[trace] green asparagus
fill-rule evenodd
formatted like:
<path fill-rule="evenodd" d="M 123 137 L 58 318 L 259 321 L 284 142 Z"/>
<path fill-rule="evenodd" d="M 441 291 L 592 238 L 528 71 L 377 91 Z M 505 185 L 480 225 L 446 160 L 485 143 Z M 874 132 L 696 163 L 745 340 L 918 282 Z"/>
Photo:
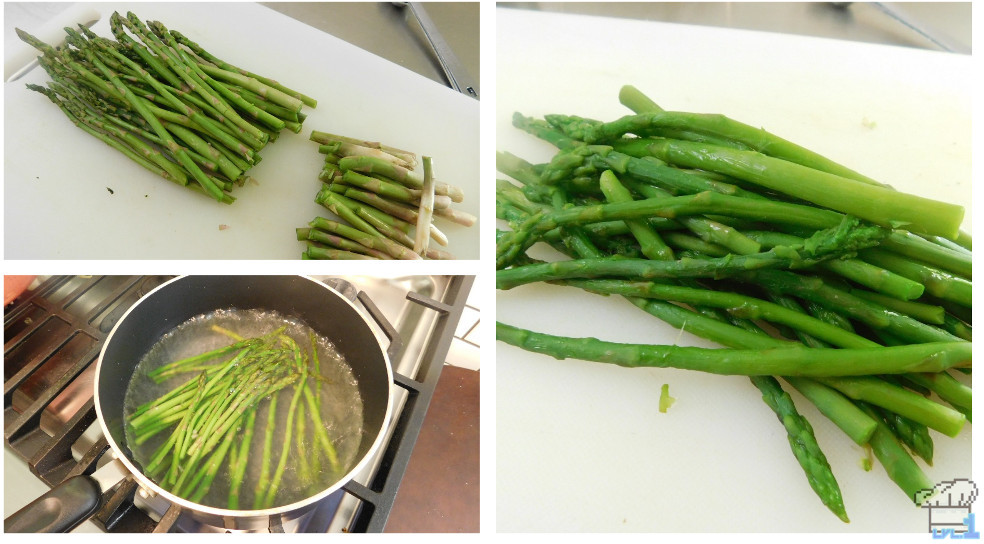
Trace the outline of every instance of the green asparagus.
<path fill-rule="evenodd" d="M 497 152 L 496 169 L 509 178 L 496 180 L 496 215 L 509 229 L 496 231 L 496 288 L 502 290 L 545 282 L 603 295 L 618 295 L 673 327 L 722 344 L 723 349 L 621 343 L 540 333 L 496 322 L 498 341 L 559 359 L 572 358 L 631 367 L 662 367 L 749 376 L 785 427 L 794 452 L 816 493 L 835 514 L 847 521 L 842 498 L 806 419 L 791 406 L 776 377 L 788 382 L 858 445 L 870 449 L 892 478 L 918 505 L 915 493 L 932 485 L 905 450 L 906 446 L 929 463 L 934 455 L 930 428 L 949 437 L 958 435 L 971 415 L 971 389 L 947 371 L 971 372 L 971 238 L 959 229 L 965 214 L 963 207 L 893 190 L 890 186 L 771 133 L 721 115 L 666 111 L 635 87 L 624 86 L 618 99 L 636 114 L 608 122 L 570 115 L 547 115 L 540 119 L 513 113 L 513 126 L 557 148 L 549 162 L 534 164 L 506 151 Z M 540 253 L 538 245 L 546 245 L 561 253 Z"/>
<path fill-rule="evenodd" d="M 258 477 L 252 490 L 253 510 L 273 507 L 286 469 L 288 453 L 304 447 L 297 442 L 304 439 L 304 422 L 297 422 L 298 432 L 292 440 L 296 418 L 305 417 L 314 425 L 319 452 L 314 457 L 327 456 L 337 476 L 343 468 L 320 415 L 320 401 L 310 401 L 305 411 L 296 410 L 302 399 L 313 399 L 312 387 L 320 395 L 323 379 L 313 336 L 310 356 L 279 328 L 261 337 L 242 338 L 233 331 L 213 327 L 215 331 L 233 339 L 231 344 L 164 365 L 151 372 L 148 378 L 160 382 L 191 373 L 196 375 L 165 394 L 136 408 L 127 418 L 127 425 L 139 443 L 165 430 L 170 433 L 151 455 L 145 466 L 146 473 L 175 495 L 199 502 L 209 493 L 221 468 L 228 465 L 228 509 L 241 509 L 243 487 L 258 413 L 265 402 L 265 426 Z M 277 407 L 279 395 L 293 389 L 285 427 L 281 425 Z M 281 451 L 274 460 L 273 444 L 281 444 Z M 284 428 L 282 438 L 276 435 Z"/>
<path fill-rule="evenodd" d="M 147 170 L 227 204 L 234 202 L 231 189 L 244 183 L 246 172 L 260 160 L 257 152 L 274 140 L 277 133 L 287 127 L 300 131 L 302 100 L 287 93 L 282 86 L 269 85 L 213 57 L 183 36 L 180 45 L 174 33 L 159 22 L 144 23 L 134 14 L 113 13 L 109 18 L 110 28 L 116 40 L 100 37 L 84 26 L 65 28 L 67 45 L 57 49 L 17 28 L 18 37 L 41 52 L 40 63 L 51 79 L 46 87 L 30 84 L 27 88 L 48 95 L 77 126 L 111 146 Z M 260 100 L 272 102 L 280 110 L 259 104 Z M 229 85 L 234 84 L 243 91 L 233 91 Z"/>

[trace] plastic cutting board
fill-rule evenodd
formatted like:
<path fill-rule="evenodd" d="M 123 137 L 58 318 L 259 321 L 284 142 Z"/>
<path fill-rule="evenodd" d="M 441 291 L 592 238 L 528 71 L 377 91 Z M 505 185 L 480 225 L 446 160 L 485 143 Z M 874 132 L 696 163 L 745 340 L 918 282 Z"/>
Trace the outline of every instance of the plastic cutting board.
<path fill-rule="evenodd" d="M 624 368 L 573 360 L 559 361 L 496 343 L 496 529 L 500 531 L 827 532 L 928 532 L 928 512 L 915 507 L 876 464 L 869 473 L 860 468 L 865 453 L 793 391 L 794 402 L 812 423 L 841 486 L 851 524 L 840 522 L 816 497 L 791 452 L 784 429 L 748 379 L 670 370 Z M 617 99 L 620 86 L 632 83 L 666 109 L 723 114 L 764 128 L 903 190 L 967 206 L 966 231 L 971 229 L 971 57 L 919 50 L 776 34 L 598 17 L 497 9 L 496 147 L 536 163 L 549 161 L 554 148 L 510 126 L 514 110 L 533 117 L 556 112 L 609 121 L 630 112 Z M 497 293 L 497 320 L 547 333 L 624 342 L 714 346 L 670 327 L 616 297 L 600 297 L 557 286 L 535 285 Z M 971 478 L 971 425 L 953 440 L 936 434 L 935 466 L 924 468 L 933 481 Z M 666 414 L 657 411 L 661 384 L 667 384 L 676 402 Z"/>
<path fill-rule="evenodd" d="M 6 259 L 298 259 L 305 246 L 296 240 L 294 231 L 318 215 L 332 217 L 330 212 L 314 202 L 323 158 L 307 136 L 317 130 L 377 141 L 433 157 L 437 178 L 463 188 L 466 200 L 457 207 L 478 216 L 478 172 L 479 102 L 307 25 L 257 4 L 83 4 L 67 11 L 65 16 L 41 29 L 25 29 L 47 40 L 63 38 L 60 27 L 99 17 L 92 29 L 101 36 L 110 37 L 109 16 L 115 11 L 133 10 L 143 20 L 159 20 L 231 63 L 275 79 L 319 100 L 317 109 L 303 108 L 308 116 L 299 135 L 287 131 L 262 151 L 263 161 L 248 173 L 259 183 L 234 189 L 235 203 L 226 206 L 150 174 L 118 152 L 75 127 L 48 99 L 25 88 L 25 83 L 42 83 L 50 79 L 39 66 L 16 81 L 5 83 L 4 249 Z M 451 239 L 447 249 L 461 259 L 478 259 L 478 224 L 468 229 L 439 219 L 435 222 Z M 25 51 L 5 51 L 7 67 L 24 65 L 34 55 L 25 44 Z"/>

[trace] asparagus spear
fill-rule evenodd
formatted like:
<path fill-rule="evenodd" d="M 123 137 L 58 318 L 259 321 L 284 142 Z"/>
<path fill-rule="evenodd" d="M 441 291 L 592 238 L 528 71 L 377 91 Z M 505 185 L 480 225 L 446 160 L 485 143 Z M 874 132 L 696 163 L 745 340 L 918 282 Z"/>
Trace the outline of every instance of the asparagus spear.
<path fill-rule="evenodd" d="M 929 265 L 938 267 L 968 279 L 972 276 L 972 264 L 970 254 L 939 245 L 914 234 L 900 230 L 896 230 L 881 244 L 884 248 L 905 256 L 924 262 Z"/>
<path fill-rule="evenodd" d="M 836 389 L 850 398 L 888 409 L 895 413 L 932 428 L 951 437 L 958 435 L 966 420 L 963 414 L 908 390 L 868 376 L 857 376 L 849 377 L 845 376 L 821 378 L 823 383 Z M 914 346 L 929 344 L 914 344 Z"/>
<path fill-rule="evenodd" d="M 278 395 L 275 395 L 270 398 L 268 405 L 266 428 L 264 437 L 262 454 L 261 469 L 260 475 L 256 485 L 254 496 L 253 508 L 257 509 L 261 508 L 267 491 L 269 487 L 270 471 L 274 434 L 276 427 L 276 411 Z"/>
<path fill-rule="evenodd" d="M 183 495 L 189 495 L 191 501 L 199 503 L 209 490 L 220 467 L 226 456 L 229 452 L 233 444 L 232 438 L 236 431 L 234 426 L 227 431 L 225 438 L 211 457 L 207 465 L 201 469 L 194 479 L 190 483 L 188 488 L 180 493 Z M 189 492 L 193 487 L 195 489 L 194 493 Z M 242 420 L 242 416 L 236 420 L 238 421 Z"/>
<path fill-rule="evenodd" d="M 325 133 L 319 133 L 316 131 L 311 134 L 311 140 L 321 142 L 319 146 L 319 153 L 329 154 L 335 157 L 336 162 L 343 157 L 354 156 L 369 156 L 386 161 L 403 168 L 412 169 L 413 162 L 407 159 L 402 155 L 396 155 L 388 153 L 375 146 L 368 146 L 353 142 L 351 139 L 325 139 L 321 136 Z"/>
<path fill-rule="evenodd" d="M 403 186 L 367 176 L 351 170 L 346 170 L 338 180 L 347 185 L 360 188 L 377 194 L 383 197 L 400 202 L 409 203 L 419 202 L 421 194 L 419 190 L 409 189 Z"/>
<path fill-rule="evenodd" d="M 896 413 L 886 409 L 877 409 L 883 420 L 893 432 L 897 439 L 916 455 L 926 461 L 928 465 L 933 465 L 934 442 L 928 431 L 928 427 Z"/>
<path fill-rule="evenodd" d="M 237 454 L 237 462 L 234 467 L 230 472 L 230 487 L 228 503 L 228 508 L 232 510 L 239 510 L 239 494 L 249 462 L 249 452 L 252 440 L 255 424 L 257 408 L 255 406 L 247 413 L 246 428 L 243 434 L 239 450 Z"/>
<path fill-rule="evenodd" d="M 790 295 L 837 309 L 842 314 L 878 330 L 883 330 L 911 342 L 955 341 L 959 338 L 943 329 L 931 326 L 904 315 L 892 311 L 874 302 L 853 295 L 848 292 L 830 285 L 819 277 L 813 277 L 782 270 L 760 270 L 741 273 L 735 278 L 743 282 L 758 285 L 772 292 Z"/>
<path fill-rule="evenodd" d="M 401 183 L 410 188 L 422 190 L 424 182 L 423 175 L 383 159 L 367 156 L 351 156 L 340 159 L 337 165 L 343 170 L 349 170 L 377 174 Z M 435 182 L 435 194 L 447 196 L 454 202 L 458 203 L 463 201 L 464 196 L 461 189 L 444 183 Z"/>
<path fill-rule="evenodd" d="M 640 245 L 644 255 L 651 259 L 658 260 L 673 260 L 673 252 L 662 240 L 657 232 L 643 220 L 637 219 L 628 219 L 625 223 Z M 629 202 L 634 200 L 631 194 L 619 181 L 613 172 L 606 170 L 601 176 L 600 183 L 601 189 L 610 203 Z"/>
<path fill-rule="evenodd" d="M 680 141 L 662 140 L 649 145 L 649 151 L 656 157 L 681 166 L 704 169 L 729 175 L 775 190 L 888 227 L 905 226 L 912 231 L 952 238 L 957 236 L 964 213 L 963 207 L 894 191 L 890 189 L 864 183 L 755 153 L 716 146 Z"/>
<path fill-rule="evenodd" d="M 332 192 L 331 199 L 344 205 L 354 211 L 361 210 L 375 217 L 378 221 L 383 222 L 392 227 L 408 234 L 413 230 L 413 224 L 409 222 L 390 215 L 371 206 L 365 205 L 356 200 L 351 199 L 340 193 L 347 191 L 344 187 L 340 187 L 338 192 L 334 191 L 334 185 L 328 187 L 328 192 Z M 323 205 L 327 205 L 327 199 L 322 196 L 326 194 L 324 187 L 315 200 Z"/>
<path fill-rule="evenodd" d="M 924 373 L 907 375 L 905 379 L 922 386 L 933 392 L 956 409 L 963 408 L 968 413 L 972 411 L 972 392 L 971 388 L 957 380 L 947 373 Z"/>
<path fill-rule="evenodd" d="M 312 419 L 316 445 L 324 452 L 328 459 L 331 469 L 334 473 L 339 474 L 343 467 L 342 466 L 335 448 L 329 436 L 318 409 L 318 402 L 308 388 L 302 389 L 303 397 L 308 407 L 308 411 Z"/>
<path fill-rule="evenodd" d="M 268 87 L 257 79 L 207 64 L 200 63 L 196 66 L 203 72 L 213 77 L 226 82 L 236 84 L 296 114 L 300 112 L 303 102 L 273 87 Z M 150 26 L 159 36 L 166 32 L 158 22 L 151 22 Z"/>
<path fill-rule="evenodd" d="M 573 278 L 582 278 L 606 276 L 636 277 L 641 279 L 695 277 L 726 277 L 732 275 L 747 274 L 751 271 L 772 268 L 806 267 L 874 243 L 882 234 L 880 230 L 865 227 L 855 228 L 849 223 L 840 227 L 819 232 L 800 248 L 778 247 L 762 253 L 713 259 L 683 259 L 676 261 L 653 261 L 642 259 L 584 259 L 527 265 L 496 271 L 496 286 L 500 289 L 508 289 L 531 282 Z M 521 243 L 514 243 L 503 256 L 508 259 L 512 254 L 508 251 L 521 247 Z"/>
<path fill-rule="evenodd" d="M 627 133 L 646 135 L 666 130 L 687 131 L 711 136 L 740 144 L 747 149 L 825 172 L 875 185 L 881 184 L 822 156 L 759 128 L 755 128 L 718 114 L 698 114 L 683 112 L 674 112 L 651 109 L 636 115 L 626 116 L 609 123 L 589 123 L 567 116 L 547 116 L 547 120 L 552 126 L 568 129 L 563 131 L 572 137 L 590 143 L 595 143 L 613 140 Z M 637 95 L 633 98 L 638 106 L 645 100 Z M 631 97 L 633 91 L 627 89 L 626 94 Z M 650 106 L 660 107 L 651 102 Z"/>
<path fill-rule="evenodd" d="M 365 224 L 368 228 L 373 230 L 376 234 L 372 234 L 360 229 L 355 229 L 339 222 L 317 217 L 308 224 L 313 228 L 337 234 L 345 237 L 369 248 L 384 252 L 395 259 L 412 259 L 412 251 L 405 247 L 385 237 L 355 213 L 349 212 L 341 215 L 350 223 L 355 223 L 349 219 L 353 218 Z M 347 211 L 350 209 L 335 204 L 336 209 Z"/>
<path fill-rule="evenodd" d="M 617 294 L 630 297 L 663 300 L 724 309 L 737 316 L 752 319 L 759 319 L 792 327 L 839 347 L 852 348 L 877 347 L 877 343 L 824 322 L 801 312 L 797 312 L 767 301 L 736 293 L 671 285 L 652 282 L 639 282 L 602 279 L 596 280 L 569 280 L 562 283 L 589 291 L 604 294 Z"/>
<path fill-rule="evenodd" d="M 728 225 L 702 217 L 679 217 L 680 224 L 704 241 L 713 244 L 718 244 L 736 254 L 742 255 L 756 253 L 761 250 L 761 244 Z M 627 186 L 646 198 L 667 198 L 673 196 L 669 192 L 654 186 L 634 181 L 628 181 Z"/>
<path fill-rule="evenodd" d="M 286 465 L 288 454 L 292 445 L 291 440 L 292 433 L 294 429 L 294 419 L 303 388 L 299 385 L 295 385 L 295 391 L 288 409 L 288 413 L 285 428 L 285 435 L 283 439 L 283 445 L 280 457 L 276 468 L 274 472 L 262 503 L 263 508 L 272 508 Z M 306 366 L 301 372 L 300 381 L 302 383 L 306 380 L 307 376 Z"/>
<path fill-rule="evenodd" d="M 434 182 L 432 161 L 431 157 L 425 156 L 422 159 L 424 171 L 424 178 L 421 191 L 416 227 L 416 234 L 413 246 L 414 253 L 423 254 L 428 248 L 428 244 L 432 218 L 435 207 L 435 182 Z"/>
<path fill-rule="evenodd" d="M 418 214 L 417 210 L 404 203 L 391 201 L 373 192 L 365 191 L 353 187 L 345 189 L 344 196 L 372 206 L 383 212 L 412 223 L 416 223 Z"/>
<path fill-rule="evenodd" d="M 57 97 L 54 92 L 39 86 L 31 84 L 27 88 L 46 95 L 51 101 L 58 105 L 74 124 L 112 147 L 125 154 L 132 160 L 144 168 L 170 181 L 187 186 L 187 177 L 184 172 L 176 168 L 168 161 L 162 163 L 158 160 L 149 159 L 148 156 L 159 157 L 158 152 L 144 145 L 138 140 L 139 149 L 146 149 L 145 154 L 133 149 L 134 144 L 132 140 L 128 143 L 120 140 L 118 133 L 116 138 L 104 130 L 100 131 L 91 120 L 84 120 L 79 118 L 76 112 L 68 108 L 66 104 Z"/>
<path fill-rule="evenodd" d="M 857 444 L 863 446 L 868 443 L 877 426 L 876 421 L 839 392 L 817 381 L 798 377 L 784 377 L 786 381 L 817 406 L 819 410 L 836 424 Z"/>
<path fill-rule="evenodd" d="M 317 107 L 317 100 L 290 89 L 271 79 L 251 73 L 225 62 L 210 54 L 200 46 L 175 30 L 170 30 L 171 34 L 178 42 L 192 50 L 198 56 L 228 71 L 237 72 L 241 74 L 255 79 L 265 84 L 275 88 L 289 95 L 299 99 L 305 104 L 311 107 Z"/>
<path fill-rule="evenodd" d="M 722 214 L 762 221 L 821 229 L 834 227 L 842 223 L 845 217 L 832 212 L 807 206 L 734 197 L 712 192 L 704 192 L 699 194 L 660 199 L 649 199 L 622 203 L 575 207 L 556 211 L 533 218 L 511 238 L 510 243 L 497 248 L 497 255 L 515 255 L 532 245 L 543 233 L 563 225 L 588 223 L 614 219 L 626 219 L 656 217 L 676 217 L 681 215 Z"/>
<path fill-rule="evenodd" d="M 760 390 L 765 401 L 773 410 L 787 431 L 787 438 L 796 458 L 804 468 L 810 485 L 826 506 L 845 523 L 849 522 L 839 487 L 827 461 L 817 442 L 811 425 L 796 409 L 790 397 L 781 387 L 777 380 L 769 376 L 755 376 L 752 381 Z"/>
<path fill-rule="evenodd" d="M 876 457 L 883 466 L 891 479 L 897 484 L 916 505 L 921 505 L 919 492 L 933 488 L 934 482 L 922 470 L 905 450 L 895 437 L 891 430 L 879 417 L 874 408 L 863 403 L 858 403 L 859 407 L 877 422 L 877 427 L 869 442 Z"/>
<path fill-rule="evenodd" d="M 740 123 L 721 115 L 706 115 L 666 112 L 636 88 L 626 85 L 620 91 L 620 101 L 638 114 L 650 113 L 651 124 L 660 127 L 666 137 L 716 143 L 701 137 L 719 138 L 728 145 L 756 151 L 825 172 L 877 186 L 890 187 L 811 151 L 763 130 Z M 609 125 L 609 130 L 613 126 L 647 124 L 643 119 L 628 120 L 624 118 Z M 970 234 L 960 231 L 957 235 L 957 240 L 962 240 L 966 247 L 970 247 Z M 969 277 L 969 262 L 959 264 L 968 272 L 964 275 Z M 686 123 L 687 116 L 696 121 L 695 125 Z M 674 122 L 678 123 L 678 129 L 671 128 Z M 684 127 L 679 127 L 680 121 L 684 121 Z M 924 258 L 916 255 L 909 255 L 918 258 Z M 676 130 L 668 134 L 667 130 Z M 690 136 L 683 137 L 683 132 Z M 925 248 L 916 250 L 922 252 Z"/>
<path fill-rule="evenodd" d="M 900 256 L 878 248 L 871 248 L 859 253 L 859 257 L 865 261 L 881 267 L 918 282 L 924 285 L 927 293 L 940 299 L 956 303 L 969 308 L 972 303 L 972 285 L 970 281 L 940 269 L 934 268 L 924 264 L 906 259 Z"/>
<path fill-rule="evenodd" d="M 366 211 L 366 209 L 361 207 L 355 210 L 356 215 L 371 225 L 385 237 L 412 250 L 414 244 L 413 240 L 410 236 L 403 232 L 378 219 L 379 218 Z"/>
<path fill-rule="evenodd" d="M 940 372 L 951 367 L 967 367 L 971 359 L 971 345 L 966 342 L 942 342 L 890 347 L 847 349 L 816 349 L 797 347 L 767 350 L 747 350 L 713 349 L 637 344 L 621 344 L 589 338 L 570 338 L 537 333 L 496 322 L 496 339 L 530 351 L 547 354 L 559 359 L 570 358 L 603 362 L 629 367 L 669 367 L 730 375 L 768 375 L 822 377 L 843 376 L 864 376 L 872 374 L 893 374 L 915 372 Z M 960 418 L 947 417 L 943 428 L 950 432 L 960 425 Z"/>
<path fill-rule="evenodd" d="M 944 321 L 945 310 L 941 307 L 908 300 L 900 300 L 897 298 L 867 291 L 862 289 L 850 289 L 849 293 L 860 298 L 879 304 L 889 309 L 914 318 L 925 323 L 936 325 L 942 325 Z"/>
<path fill-rule="evenodd" d="M 475 216 L 466 212 L 449 207 L 444 208 L 439 208 L 434 210 L 434 215 L 440 217 L 447 219 L 457 224 L 467 227 L 474 225 L 477 220 Z M 432 237 L 441 244 L 441 239 L 434 236 L 432 231 Z M 447 245 L 446 238 L 445 236 L 443 245 Z M 432 229 L 434 228 L 432 224 Z"/>
<path fill-rule="evenodd" d="M 388 260 L 393 259 L 389 255 L 378 250 L 363 245 L 359 243 L 343 237 L 332 234 L 316 228 L 299 228 L 295 229 L 298 240 L 310 240 L 315 242 L 322 243 L 337 249 L 355 253 L 363 254 L 378 259 Z"/>
<path fill-rule="evenodd" d="M 636 113 L 659 112 L 664 110 L 638 89 L 631 85 L 625 85 L 620 89 L 618 98 L 621 103 Z"/>
<path fill-rule="evenodd" d="M 308 242 L 305 252 L 302 254 L 302 258 L 316 260 L 371 260 L 376 258 L 368 255 L 337 249 L 321 247 L 312 242 Z"/>
<path fill-rule="evenodd" d="M 696 172 L 673 167 L 663 161 L 650 156 L 648 146 L 641 149 L 636 149 L 640 144 L 631 142 L 632 148 L 625 148 L 630 143 L 616 143 L 616 147 L 606 146 L 590 146 L 576 147 L 555 156 L 539 175 L 544 183 L 555 184 L 562 180 L 570 182 L 576 167 L 587 173 L 591 173 L 605 169 L 610 169 L 619 174 L 630 174 L 646 182 L 655 184 L 685 194 L 694 194 L 706 191 L 756 200 L 769 200 L 768 198 L 755 192 L 741 188 L 734 184 L 711 179 Z M 646 158 L 635 157 L 630 153 L 635 153 Z"/>

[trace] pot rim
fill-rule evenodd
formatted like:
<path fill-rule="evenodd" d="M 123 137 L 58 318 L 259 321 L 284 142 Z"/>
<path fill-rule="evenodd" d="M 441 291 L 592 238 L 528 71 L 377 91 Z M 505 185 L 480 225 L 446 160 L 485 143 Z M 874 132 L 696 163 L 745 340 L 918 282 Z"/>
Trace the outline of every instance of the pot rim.
<path fill-rule="evenodd" d="M 156 287 L 147 293 L 125 311 L 107 336 L 99 353 L 94 380 L 94 402 L 98 423 L 112 451 L 113 456 L 121 462 L 142 488 L 175 504 L 186 510 L 223 519 L 270 518 L 268 517 L 304 510 L 339 490 L 348 483 L 367 465 L 381 445 L 387 433 L 393 409 L 393 389 L 395 385 L 391 361 L 387 352 L 376 340 L 385 364 L 387 379 L 389 384 L 386 402 L 386 410 L 379 430 L 373 443 L 360 460 L 335 483 L 319 492 L 300 501 L 273 508 L 258 510 L 232 510 L 199 504 L 177 496 L 161 487 L 145 475 L 134 464 L 115 440 L 105 422 L 99 394 L 99 386 L 103 360 L 105 353 L 120 325 L 125 322 L 129 314 L 158 291 L 173 283 L 187 278 L 204 275 L 180 275 Z M 296 276 L 310 281 L 325 289 L 351 307 L 377 337 L 369 320 L 352 301 L 333 288 L 307 275 Z M 259 278 L 270 277 L 274 275 L 258 275 Z"/>

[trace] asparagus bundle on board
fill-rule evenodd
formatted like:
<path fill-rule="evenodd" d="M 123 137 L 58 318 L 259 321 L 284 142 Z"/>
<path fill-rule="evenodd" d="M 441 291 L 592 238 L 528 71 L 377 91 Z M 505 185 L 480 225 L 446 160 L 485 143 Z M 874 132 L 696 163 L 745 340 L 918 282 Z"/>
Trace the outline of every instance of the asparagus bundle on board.
<path fill-rule="evenodd" d="M 44 87 L 28 84 L 29 88 L 43 94 L 60 107 L 74 124 L 127 156 L 142 167 L 166 179 L 205 194 L 225 204 L 236 200 L 229 193 L 248 179 L 247 171 L 261 160 L 259 152 L 285 128 L 298 133 L 306 116 L 301 106 L 315 107 L 317 102 L 270 79 L 244 70 L 215 57 L 192 40 L 156 21 L 145 23 L 130 11 L 125 17 L 115 12 L 109 21 L 116 41 L 100 37 L 86 27 L 66 28 L 67 46 L 55 48 L 17 28 L 18 37 L 42 52 L 39 62 L 53 80 Z"/>
<path fill-rule="evenodd" d="M 964 208 L 900 192 L 777 136 L 722 116 L 666 111 L 634 87 L 625 86 L 618 99 L 635 113 L 609 123 L 567 115 L 549 115 L 540 120 L 514 113 L 513 125 L 559 148 L 551 163 L 535 165 L 505 151 L 497 154 L 497 169 L 510 178 L 497 181 L 496 211 L 511 230 L 497 230 L 497 289 L 510 289 L 537 282 L 548 282 L 604 295 L 620 295 L 636 307 L 680 329 L 720 343 L 725 349 L 614 343 L 597 339 L 546 335 L 497 322 L 497 340 L 560 359 L 573 358 L 632 367 L 670 367 L 749 377 L 786 429 L 792 450 L 821 501 L 844 522 L 849 521 L 839 486 L 807 420 L 798 411 L 781 382 L 796 389 L 855 442 L 870 449 L 892 479 L 918 505 L 926 496 L 918 492 L 934 485 L 911 455 L 932 463 L 932 430 L 953 438 L 971 418 L 972 393 L 965 376 L 971 369 L 971 236 L 959 231 Z M 541 241 L 570 258 L 545 262 L 532 257 L 529 250 Z"/>
<path fill-rule="evenodd" d="M 448 245 L 447 237 L 432 220 L 437 218 L 466 226 L 474 225 L 476 217 L 451 207 L 464 200 L 461 188 L 435 181 L 431 157 L 421 157 L 423 173 L 416 172 L 417 157 L 414 153 L 372 142 L 313 130 L 310 139 L 319 144 L 319 152 L 325 155 L 324 167 L 319 175 L 322 185 L 314 200 L 338 216 L 339 221 L 317 217 L 305 228 L 296 229 L 297 239 L 307 243 L 302 259 L 454 259 L 450 253 L 430 246 L 430 239 L 442 246 Z"/>

